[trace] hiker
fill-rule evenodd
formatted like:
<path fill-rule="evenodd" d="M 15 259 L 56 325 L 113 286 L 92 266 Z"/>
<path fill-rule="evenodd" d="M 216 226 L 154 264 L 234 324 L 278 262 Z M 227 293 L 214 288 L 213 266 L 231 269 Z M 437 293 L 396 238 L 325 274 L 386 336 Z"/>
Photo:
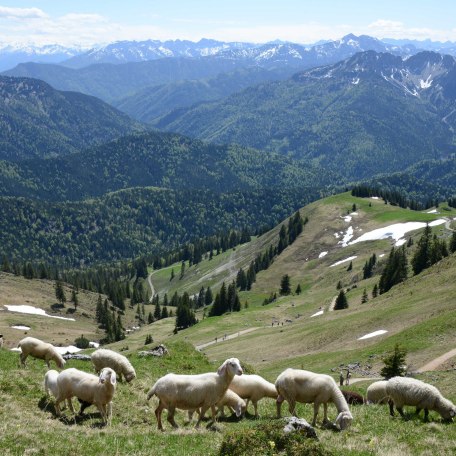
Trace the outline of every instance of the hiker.
<path fill-rule="evenodd" d="M 349 370 L 347 370 L 346 381 L 346 382 L 347 387 L 350 383 L 351 374 Z"/>
<path fill-rule="evenodd" d="M 340 371 L 340 375 L 339 380 L 340 386 L 343 386 L 344 384 L 344 378 L 343 373 L 344 372 Z"/>

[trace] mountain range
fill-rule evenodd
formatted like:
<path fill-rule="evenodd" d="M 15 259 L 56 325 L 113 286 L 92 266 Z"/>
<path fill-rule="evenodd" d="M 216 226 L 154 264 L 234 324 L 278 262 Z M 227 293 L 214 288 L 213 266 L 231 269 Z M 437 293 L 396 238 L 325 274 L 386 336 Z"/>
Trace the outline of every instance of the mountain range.
<path fill-rule="evenodd" d="M 288 80 L 261 84 L 244 90 L 221 100 L 171 112 L 155 123 L 157 128 L 219 143 L 236 143 L 264 150 L 275 151 L 308 160 L 351 178 L 363 178 L 380 172 L 393 172 L 425 159 L 444 158 L 454 151 L 453 136 L 455 117 L 455 58 L 431 52 L 422 52 L 407 58 L 367 50 L 338 63 L 297 73 Z"/>

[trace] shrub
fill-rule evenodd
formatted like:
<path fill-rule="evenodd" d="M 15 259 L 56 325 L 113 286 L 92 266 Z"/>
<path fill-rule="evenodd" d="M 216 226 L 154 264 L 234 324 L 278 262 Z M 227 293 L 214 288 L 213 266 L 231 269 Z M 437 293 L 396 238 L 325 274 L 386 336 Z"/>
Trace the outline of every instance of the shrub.
<path fill-rule="evenodd" d="M 219 456 L 234 456 L 269 455 L 285 454 L 291 456 L 321 456 L 326 455 L 330 456 L 332 453 L 326 449 L 319 443 L 314 440 L 308 438 L 304 433 L 294 432 L 287 434 L 283 432 L 284 423 L 282 422 L 262 424 L 250 429 L 238 430 L 226 434 L 223 439 L 219 452 Z"/>
<path fill-rule="evenodd" d="M 75 339 L 75 345 L 77 348 L 84 349 L 89 348 L 89 345 L 90 341 L 82 335 L 81 336 Z"/>

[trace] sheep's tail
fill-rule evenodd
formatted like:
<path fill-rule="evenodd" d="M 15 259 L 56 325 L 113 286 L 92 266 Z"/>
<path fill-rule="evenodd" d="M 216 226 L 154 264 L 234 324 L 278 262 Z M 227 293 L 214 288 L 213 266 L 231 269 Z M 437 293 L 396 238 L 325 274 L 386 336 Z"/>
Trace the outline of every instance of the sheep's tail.
<path fill-rule="evenodd" d="M 155 394 L 155 384 L 149 391 L 147 395 L 147 401 L 149 401 L 151 397 L 153 397 Z"/>

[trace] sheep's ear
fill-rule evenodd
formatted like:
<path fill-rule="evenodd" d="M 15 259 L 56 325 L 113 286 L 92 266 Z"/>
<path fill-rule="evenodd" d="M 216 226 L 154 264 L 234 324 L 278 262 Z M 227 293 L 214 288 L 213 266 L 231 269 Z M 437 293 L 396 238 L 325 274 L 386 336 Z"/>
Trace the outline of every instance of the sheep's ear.
<path fill-rule="evenodd" d="M 114 385 L 117 383 L 116 377 L 116 373 L 114 371 L 111 375 L 110 380 L 111 384 Z"/>
<path fill-rule="evenodd" d="M 220 375 L 224 375 L 226 370 L 226 364 L 227 366 L 226 360 L 218 369 L 217 374 Z"/>
<path fill-rule="evenodd" d="M 242 413 L 242 409 L 240 405 L 237 405 L 236 407 L 235 414 L 236 412 L 236 417 L 240 417 Z"/>

